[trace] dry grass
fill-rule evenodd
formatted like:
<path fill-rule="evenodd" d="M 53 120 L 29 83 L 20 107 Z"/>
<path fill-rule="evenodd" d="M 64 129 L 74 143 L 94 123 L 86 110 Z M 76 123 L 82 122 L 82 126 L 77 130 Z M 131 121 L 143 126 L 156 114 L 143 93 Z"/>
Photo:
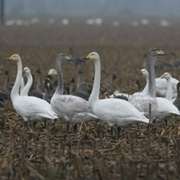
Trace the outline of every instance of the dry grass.
<path fill-rule="evenodd" d="M 111 135 L 107 124 L 100 122 L 92 122 L 80 124 L 77 134 L 73 134 L 73 127 L 71 127 L 69 134 L 65 134 L 65 123 L 60 118 L 54 125 L 54 121 L 48 121 L 48 125 L 46 129 L 43 122 L 38 122 L 36 127 L 33 131 L 31 124 L 26 131 L 23 127 L 23 120 L 17 114 L 12 107 L 11 102 L 4 102 L 0 108 L 0 162 L 1 166 L 0 171 L 0 176 L 2 180 L 7 179 L 24 179 L 28 180 L 55 179 L 135 179 L 180 179 L 180 121 L 179 117 L 172 117 L 168 119 L 168 125 L 161 121 L 158 121 L 154 124 L 148 126 L 144 124 L 134 125 L 121 129 L 120 135 L 115 134 Z M 11 71 L 12 79 L 14 79 L 16 72 L 16 66 L 11 63 L 4 63 L 2 60 L 14 53 L 19 53 L 22 58 L 24 66 L 29 66 L 34 74 L 39 66 L 43 71 L 43 76 L 47 73 L 49 68 L 54 67 L 54 62 L 57 54 L 61 52 L 68 53 L 70 47 L 73 47 L 76 55 L 82 56 L 92 51 L 96 51 L 101 55 L 102 71 L 102 84 L 106 84 L 110 82 L 111 76 L 115 72 L 119 78 L 116 83 L 120 91 L 131 93 L 135 92 L 137 88 L 135 82 L 137 78 L 144 84 L 144 79 L 137 76 L 142 66 L 143 60 L 143 56 L 151 47 L 157 47 L 167 52 L 174 52 L 180 56 L 179 50 L 180 46 L 178 37 L 180 37 L 179 22 L 174 23 L 169 27 L 161 27 L 155 22 L 150 26 L 143 26 L 133 27 L 129 24 L 123 23 L 118 27 L 112 27 L 110 21 L 101 26 L 88 26 L 81 22 L 73 22 L 69 26 L 55 25 L 49 27 L 43 23 L 39 25 L 26 27 L 2 27 L 0 30 L 1 38 L 0 49 L 1 66 L 0 73 L 2 74 L 7 69 Z M 67 84 L 72 76 L 77 76 L 78 67 L 68 63 L 64 62 L 62 66 L 65 80 Z M 92 64 L 88 63 L 83 65 L 82 69 L 86 69 L 85 79 L 88 81 L 92 80 L 94 69 Z M 175 77 L 179 79 L 179 68 L 167 68 L 156 72 L 157 76 L 161 75 L 164 71 L 168 71 Z M 3 89 L 4 75 L 1 75 L 1 87 Z M 169 62 L 170 57 L 166 57 L 165 61 Z"/>

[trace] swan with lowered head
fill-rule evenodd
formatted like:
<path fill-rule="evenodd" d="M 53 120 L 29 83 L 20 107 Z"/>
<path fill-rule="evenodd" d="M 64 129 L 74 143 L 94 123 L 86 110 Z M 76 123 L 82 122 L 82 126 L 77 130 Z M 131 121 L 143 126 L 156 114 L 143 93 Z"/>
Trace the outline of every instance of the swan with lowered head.
<path fill-rule="evenodd" d="M 100 58 L 97 52 L 92 52 L 86 56 L 86 60 L 90 60 L 94 62 L 95 70 L 94 80 L 92 92 L 89 99 L 89 104 L 94 114 L 102 120 L 108 123 L 111 127 L 116 124 L 119 127 L 140 122 L 149 123 L 149 120 L 140 112 L 132 105 L 128 102 L 120 99 L 109 98 L 105 99 L 99 99 L 100 79 L 100 73 L 101 69 Z"/>
<path fill-rule="evenodd" d="M 157 108 L 157 112 L 155 116 L 154 117 L 154 118 L 157 117 L 160 119 L 164 119 L 172 115 L 179 115 L 179 111 L 176 107 L 176 106 L 173 105 L 172 102 L 165 98 L 160 97 L 156 97 L 158 107 Z M 149 75 L 148 71 L 146 69 L 142 69 L 141 71 L 142 75 L 146 78 L 146 85 L 144 89 L 145 91 L 143 92 L 147 94 L 148 92 L 147 93 L 146 89 L 148 89 Z M 164 73 L 164 75 L 162 76 L 166 77 L 164 76 L 169 76 L 170 79 L 170 77 L 169 73 Z"/>
<path fill-rule="evenodd" d="M 19 88 L 21 84 L 22 70 L 22 63 L 21 58 L 18 54 L 14 54 L 8 58 L 6 59 L 11 62 L 15 62 L 17 65 L 17 74 L 14 86 L 13 87 L 11 93 L 11 99 L 14 107 L 16 111 L 19 115 L 23 117 L 24 121 L 29 121 L 27 120 L 36 121 L 46 119 L 56 119 L 57 117 L 56 113 L 53 111 L 49 103 L 48 103 L 44 100 L 35 97 L 29 96 L 20 96 L 19 93 Z"/>
<path fill-rule="evenodd" d="M 79 97 L 71 95 L 67 95 L 63 94 L 64 88 L 64 83 L 62 74 L 61 69 L 61 65 L 62 61 L 66 60 L 70 60 L 70 58 L 60 53 L 57 57 L 55 63 L 56 69 L 58 73 L 58 85 L 56 90 L 54 94 L 51 99 L 51 106 L 53 110 L 57 113 L 59 117 L 63 118 L 67 123 L 67 133 L 68 131 L 70 122 L 71 123 L 77 124 L 83 121 L 98 120 L 98 117 L 92 113 L 91 109 L 90 109 L 88 101 L 85 100 Z"/>
<path fill-rule="evenodd" d="M 129 102 L 141 112 L 147 117 L 149 116 L 149 105 L 151 105 L 151 116 L 153 117 L 156 115 L 157 111 L 157 106 L 156 93 L 155 76 L 154 64 L 157 56 L 162 56 L 166 55 L 164 52 L 156 48 L 153 48 L 152 50 L 151 48 L 147 54 L 147 63 L 146 61 L 147 69 L 148 73 L 149 71 L 149 75 L 148 88 L 147 93 L 143 91 L 144 92 L 139 92 L 135 93 L 129 98 Z"/>

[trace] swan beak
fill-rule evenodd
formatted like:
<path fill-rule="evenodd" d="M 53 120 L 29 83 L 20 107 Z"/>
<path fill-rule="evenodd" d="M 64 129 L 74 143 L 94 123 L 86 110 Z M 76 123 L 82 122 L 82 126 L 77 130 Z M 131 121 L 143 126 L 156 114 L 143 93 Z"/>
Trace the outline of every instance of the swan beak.
<path fill-rule="evenodd" d="M 9 56 L 8 58 L 5 59 L 5 61 L 10 61 L 11 60 Z"/>
<path fill-rule="evenodd" d="M 69 57 L 68 55 L 67 57 L 67 61 L 74 61 L 74 59 Z"/>
<path fill-rule="evenodd" d="M 157 50 L 157 54 L 160 56 L 169 55 L 161 50 Z"/>
<path fill-rule="evenodd" d="M 166 78 L 166 75 L 165 74 L 160 77 L 161 79 Z"/>
<path fill-rule="evenodd" d="M 92 53 L 89 54 L 84 58 L 88 60 L 89 58 L 90 60 L 91 54 Z"/>
<path fill-rule="evenodd" d="M 11 56 L 7 58 L 6 61 L 12 61 L 13 60 L 13 56 Z"/>

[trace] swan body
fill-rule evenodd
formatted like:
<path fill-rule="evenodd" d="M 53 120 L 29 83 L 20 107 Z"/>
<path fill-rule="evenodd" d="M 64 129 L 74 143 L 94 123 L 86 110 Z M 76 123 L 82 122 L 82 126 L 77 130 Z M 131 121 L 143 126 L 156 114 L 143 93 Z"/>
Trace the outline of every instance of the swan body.
<path fill-rule="evenodd" d="M 180 115 L 179 112 L 178 108 L 174 105 L 173 104 L 173 103 L 165 98 L 159 97 L 157 97 L 157 102 L 158 106 L 156 116 L 154 117 L 157 117 L 161 119 L 163 119 L 168 117 L 172 115 L 178 115 L 178 116 Z"/>
<path fill-rule="evenodd" d="M 173 94 L 172 89 L 171 79 L 172 77 L 170 73 L 166 72 L 159 78 L 163 78 L 166 79 L 167 83 L 167 87 L 166 98 L 167 99 L 170 101 L 172 101 Z"/>
<path fill-rule="evenodd" d="M 155 80 L 156 84 L 156 94 L 159 96 L 166 97 L 167 91 L 167 83 L 166 79 L 163 79 L 159 77 L 160 78 L 156 78 Z M 174 99 L 177 95 L 177 89 L 176 87 L 178 82 L 180 82 L 176 79 L 172 77 L 169 79 L 171 79 L 172 89 L 173 97 Z"/>
<path fill-rule="evenodd" d="M 28 96 L 28 94 L 33 82 L 33 79 L 31 74 L 31 70 L 27 67 L 25 67 L 23 71 L 24 74 L 27 78 L 27 82 L 25 86 L 20 93 L 21 96 Z"/>
<path fill-rule="evenodd" d="M 51 106 L 53 110 L 57 113 L 59 117 L 63 118 L 66 122 L 70 122 L 76 124 L 81 122 L 82 121 L 98 120 L 98 117 L 92 113 L 91 109 L 90 109 L 88 101 L 85 100 L 79 97 L 71 95 L 65 95 L 63 94 L 64 88 L 64 84 L 61 69 L 61 64 L 63 60 L 70 60 L 70 58 L 69 57 L 64 55 L 62 53 L 57 56 L 55 64 L 56 64 L 56 68 L 58 73 L 58 86 L 54 94 L 51 99 Z"/>
<path fill-rule="evenodd" d="M 19 93 L 19 88 L 21 84 L 22 70 L 22 66 L 21 57 L 17 54 L 15 54 L 11 56 L 6 60 L 13 62 L 16 62 L 17 66 L 17 74 L 14 86 L 13 87 L 11 93 L 11 101 L 12 99 L 13 106 L 18 114 L 23 117 L 24 121 L 33 120 L 31 121 L 36 121 L 41 120 L 46 118 L 49 119 L 56 119 L 57 117 L 56 113 L 53 111 L 50 105 L 50 104 L 43 100 L 35 97 L 29 96 L 20 96 Z"/>
<path fill-rule="evenodd" d="M 167 118 L 169 116 L 173 114 L 175 115 L 179 115 L 179 111 L 176 107 L 176 106 L 173 105 L 171 101 L 165 98 L 160 97 L 156 97 L 158 107 L 157 108 L 157 112 L 155 116 L 153 117 L 157 117 L 161 119 Z M 144 90 L 148 89 L 149 75 L 148 71 L 146 69 L 142 69 L 141 72 L 141 73 L 146 79 L 146 85 L 143 91 L 145 92 L 143 93 L 147 93 L 149 92 L 145 91 Z M 164 73 L 161 77 L 162 78 L 169 78 L 169 80 L 171 76 L 168 72 Z"/>
<path fill-rule="evenodd" d="M 94 114 L 102 120 L 106 122 L 111 126 L 115 125 L 115 124 L 119 126 L 127 126 L 127 125 L 139 122 L 149 123 L 149 120 L 132 105 L 128 102 L 120 99 L 110 99 L 112 98 L 104 99 L 99 99 L 100 79 L 100 69 L 101 71 L 100 58 L 97 52 L 92 52 L 86 56 L 87 61 L 88 60 L 92 60 L 94 62 L 95 70 L 94 82 L 92 92 L 89 99 L 89 104 Z"/>

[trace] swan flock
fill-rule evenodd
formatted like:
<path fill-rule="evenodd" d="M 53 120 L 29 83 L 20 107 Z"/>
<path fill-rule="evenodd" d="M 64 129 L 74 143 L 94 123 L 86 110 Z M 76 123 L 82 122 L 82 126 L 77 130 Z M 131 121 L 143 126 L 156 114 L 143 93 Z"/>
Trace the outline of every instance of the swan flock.
<path fill-rule="evenodd" d="M 171 85 L 167 86 L 169 94 L 166 95 L 166 98 L 160 97 L 156 97 L 156 85 L 154 64 L 157 57 L 166 55 L 164 52 L 156 48 L 148 50 L 147 56 L 146 69 L 141 70 L 142 75 L 146 78 L 146 85 L 143 91 L 132 94 L 127 101 L 122 99 L 112 98 L 107 98 L 105 99 L 99 98 L 101 79 L 101 63 L 99 54 L 96 52 L 89 53 L 84 59 L 93 63 L 94 67 L 94 78 L 91 92 L 90 92 L 88 101 L 84 98 L 74 94 L 68 94 L 65 92 L 64 81 L 62 71 L 63 61 L 73 61 L 73 59 L 67 56 L 62 53 L 58 54 L 55 63 L 56 70 L 52 71 L 58 78 L 57 85 L 54 90 L 51 98 L 48 103 L 46 100 L 34 96 L 30 94 L 34 81 L 30 68 L 28 67 L 23 68 L 21 57 L 17 54 L 14 54 L 7 58 L 7 61 L 16 63 L 17 71 L 16 79 L 10 93 L 10 97 L 14 108 L 18 114 L 22 117 L 25 122 L 30 121 L 36 122 L 37 121 L 47 119 L 56 119 L 61 118 L 67 122 L 67 131 L 69 128 L 69 123 L 78 124 L 84 122 L 95 120 L 106 122 L 111 127 L 117 126 L 120 127 L 128 126 L 129 124 L 144 123 L 150 123 L 149 117 L 150 113 L 153 118 L 158 118 L 162 119 L 172 114 L 179 115 L 179 110 L 171 101 L 174 96 Z M 39 77 L 38 82 L 38 86 L 39 90 L 41 81 L 41 92 L 44 93 L 43 86 L 40 75 L 40 70 L 38 70 Z M 167 78 L 167 84 L 170 84 L 169 79 L 172 78 L 168 72 L 161 78 Z M 46 90 L 53 79 L 49 77 L 48 82 L 50 83 L 46 86 Z M 23 74 L 26 78 L 26 83 L 24 86 L 24 79 Z M 149 104 L 151 104 L 151 113 L 149 110 Z"/>

